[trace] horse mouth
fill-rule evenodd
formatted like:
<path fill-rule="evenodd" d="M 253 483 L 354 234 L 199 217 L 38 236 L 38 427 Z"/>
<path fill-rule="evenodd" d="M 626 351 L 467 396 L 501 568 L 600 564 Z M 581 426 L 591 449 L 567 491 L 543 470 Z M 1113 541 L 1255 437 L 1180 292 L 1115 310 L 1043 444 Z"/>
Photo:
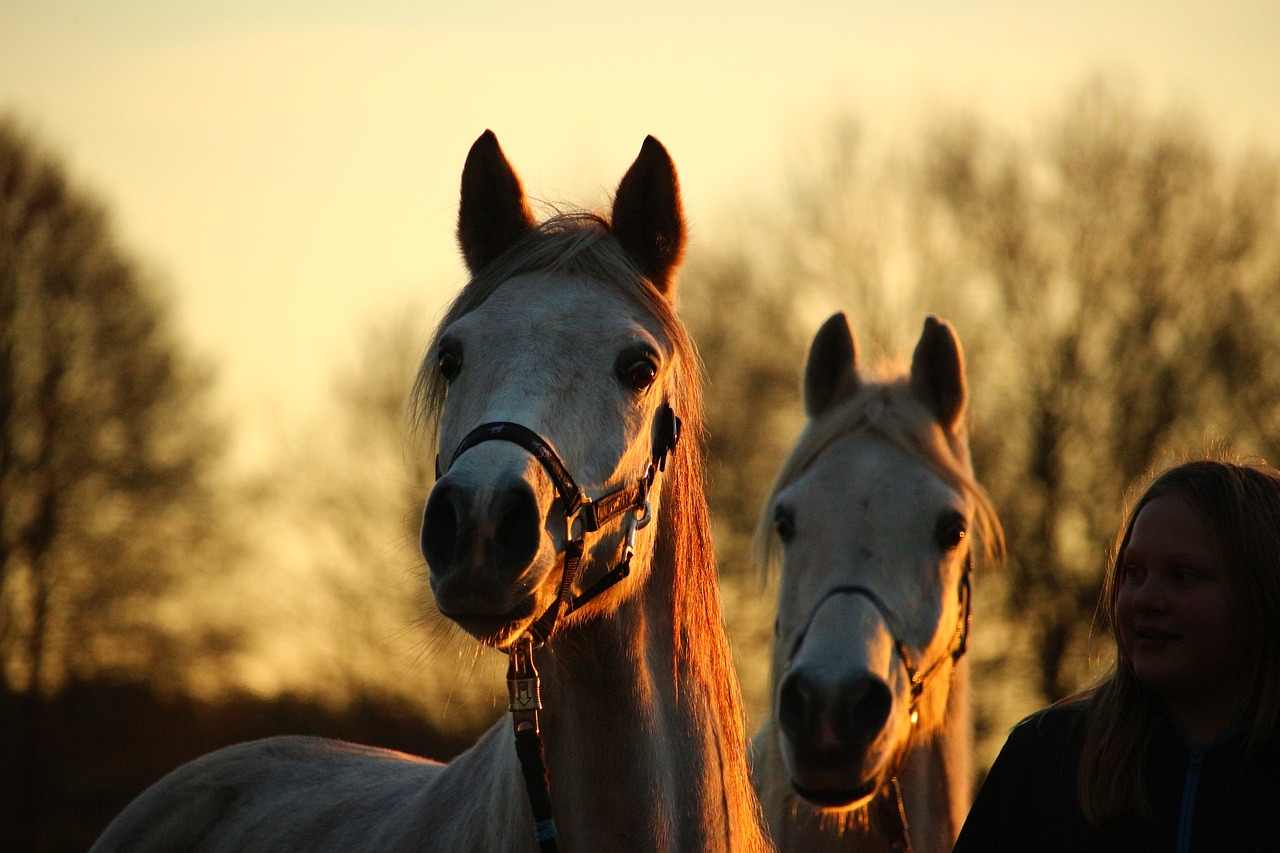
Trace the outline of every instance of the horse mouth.
<path fill-rule="evenodd" d="M 879 789 L 879 783 L 873 780 L 852 788 L 844 789 L 809 789 L 792 782 L 792 788 L 796 795 L 820 811 L 848 811 L 863 806 L 871 800 Z"/>
<path fill-rule="evenodd" d="M 527 596 L 505 613 L 497 614 L 463 610 L 450 610 L 436 602 L 440 612 L 481 643 L 497 649 L 505 648 L 515 641 L 532 622 L 536 607 L 535 596 Z"/>

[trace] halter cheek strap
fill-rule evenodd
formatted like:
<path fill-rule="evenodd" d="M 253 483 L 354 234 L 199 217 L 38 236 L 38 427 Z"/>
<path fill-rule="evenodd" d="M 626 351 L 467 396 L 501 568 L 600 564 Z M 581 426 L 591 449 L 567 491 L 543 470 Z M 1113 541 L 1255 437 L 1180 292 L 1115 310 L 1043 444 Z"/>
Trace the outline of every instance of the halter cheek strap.
<path fill-rule="evenodd" d="M 513 443 L 532 455 L 542 466 L 554 485 L 565 515 L 564 561 L 560 588 L 554 601 L 529 629 L 539 644 L 545 642 L 559 616 L 573 612 L 629 575 L 636 531 L 647 525 L 651 518 L 648 495 L 658 472 L 665 471 L 667 457 L 675 448 L 679 440 L 681 421 L 669 404 L 664 402 L 655 413 L 651 459 L 640 478 L 594 500 L 586 495 L 549 442 L 528 427 L 512 422 L 493 422 L 480 425 L 466 435 L 455 450 L 449 462 L 450 469 L 462 454 L 480 444 L 497 440 Z M 600 530 L 606 523 L 629 511 L 636 513 L 625 527 L 623 553 L 619 562 L 588 589 L 575 596 L 572 591 L 585 549 L 585 535 Z M 443 474 L 437 455 L 436 475 L 438 480 Z M 575 522 L 581 523 L 575 535 Z"/>
<path fill-rule="evenodd" d="M 951 661 L 954 676 L 955 666 L 966 653 L 971 620 L 971 608 L 973 560 L 970 553 L 960 579 L 958 589 L 960 612 L 955 634 L 948 650 L 925 669 L 921 670 L 901 636 L 891 610 L 876 592 L 863 585 L 844 585 L 833 587 L 818 601 L 792 645 L 787 660 L 794 658 L 820 608 L 830 599 L 842 595 L 863 597 L 871 603 L 889 629 L 894 646 L 908 677 L 911 688 L 908 712 L 913 733 L 919 717 L 919 704 L 927 681 L 945 661 Z M 897 853 L 911 853 L 912 849 L 905 808 L 895 766 L 878 793 L 873 808 L 879 825 L 888 838 L 890 851 Z M 906 752 L 905 747 L 899 754 L 896 764 L 901 761 Z"/>
<path fill-rule="evenodd" d="M 652 514 L 647 497 L 658 472 L 665 471 L 667 457 L 675 448 L 679 438 L 681 421 L 665 401 L 655 414 L 651 459 L 640 479 L 594 500 L 585 495 L 549 442 L 525 426 L 510 422 L 484 423 L 466 435 L 450 459 L 450 468 L 465 451 L 487 441 L 501 440 L 517 444 L 538 460 L 552 481 L 565 514 L 565 554 L 560 588 L 553 603 L 510 648 L 507 678 L 517 753 L 534 821 L 534 834 L 541 853 L 555 853 L 558 849 L 556 828 L 549 790 L 549 782 L 540 739 L 539 713 L 542 709 L 539 675 L 533 660 L 533 648 L 547 641 L 560 614 L 574 611 L 629 575 L 636 531 L 649 523 Z M 623 555 L 616 566 L 576 597 L 571 594 L 585 548 L 585 536 L 627 511 L 636 512 L 625 527 Z M 436 477 L 443 475 L 437 455 Z M 575 520 L 581 522 L 578 535 L 574 535 Z"/>
<path fill-rule="evenodd" d="M 854 584 L 837 586 L 828 590 L 812 609 L 803 629 L 793 643 L 787 659 L 792 659 L 799 650 L 817 613 L 828 600 L 838 596 L 857 596 L 865 598 L 872 604 L 889 630 L 894 646 L 908 677 L 911 688 L 911 697 L 908 710 L 913 726 L 918 720 L 918 705 L 927 681 L 943 663 L 949 660 L 955 665 L 966 652 L 971 620 L 971 577 L 973 564 L 971 554 L 962 572 L 958 587 L 960 614 L 952 641 L 947 651 L 926 668 L 920 669 L 899 631 L 898 625 L 886 603 L 876 592 L 865 586 Z"/>

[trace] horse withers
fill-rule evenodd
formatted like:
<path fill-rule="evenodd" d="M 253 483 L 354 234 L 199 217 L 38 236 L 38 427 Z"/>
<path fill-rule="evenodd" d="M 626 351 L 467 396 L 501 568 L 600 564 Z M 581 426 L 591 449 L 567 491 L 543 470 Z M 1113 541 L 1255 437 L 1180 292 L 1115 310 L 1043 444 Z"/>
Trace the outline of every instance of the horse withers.
<path fill-rule="evenodd" d="M 481 642 L 512 653 L 512 720 L 500 720 L 473 747 L 448 764 L 317 738 L 276 738 L 226 748 L 183 766 L 140 795 L 105 832 L 93 851 L 348 851 L 579 850 L 758 851 L 768 846 L 746 765 L 742 706 L 720 611 L 702 477 L 702 418 L 697 354 L 674 310 L 675 277 L 685 240 L 676 170 L 663 146 L 649 137 L 618 187 L 610 218 L 588 213 L 560 214 L 538 223 L 495 136 L 487 131 L 471 148 L 463 173 L 457 237 L 472 277 L 445 314 L 424 359 L 416 391 L 417 412 L 439 442 L 438 477 L 425 508 L 422 541 L 438 608 Z"/>
<path fill-rule="evenodd" d="M 873 381 L 859 372 L 857 346 L 843 314 L 835 314 L 816 333 L 805 368 L 803 392 L 807 424 L 763 508 L 756 538 L 769 563 L 782 565 L 771 660 L 771 715 L 755 738 L 755 779 L 774 839 L 783 851 L 949 850 L 969 805 L 971 732 L 965 648 L 968 638 L 974 534 L 997 549 L 1002 539 L 994 509 L 971 469 L 965 421 L 967 391 L 961 345 L 949 323 L 927 317 L 908 372 Z"/>

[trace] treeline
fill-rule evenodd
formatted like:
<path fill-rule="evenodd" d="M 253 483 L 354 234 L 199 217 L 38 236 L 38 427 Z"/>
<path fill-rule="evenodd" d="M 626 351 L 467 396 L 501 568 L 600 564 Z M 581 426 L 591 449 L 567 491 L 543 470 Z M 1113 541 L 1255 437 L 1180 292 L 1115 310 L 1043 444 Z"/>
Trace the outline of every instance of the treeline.
<path fill-rule="evenodd" d="M 416 708 L 407 703 L 362 700 L 338 710 L 313 698 L 287 695 L 266 699 L 241 693 L 207 701 L 183 695 L 159 693 L 144 683 L 68 682 L 53 696 L 36 698 L 0 689 L 0 777 L 0 837 L 5 851 L 37 853 L 84 853 L 110 821 L 142 790 L 182 763 L 228 744 L 280 734 L 314 735 L 367 744 L 448 760 L 471 744 L 483 729 L 441 732 Z M 8 734 L 33 717 L 39 721 L 20 743 Z"/>
<path fill-rule="evenodd" d="M 742 199 L 735 219 L 700 223 L 680 293 L 707 366 L 711 501 L 728 618 L 750 709 L 761 713 L 773 604 L 761 590 L 749 541 L 760 502 L 799 425 L 798 386 L 805 345 L 831 310 L 846 310 L 866 355 L 906 357 L 926 311 L 947 317 L 958 329 L 968 358 L 975 470 L 994 498 L 1007 535 L 1007 564 L 979 567 L 972 649 L 980 758 L 989 758 L 1015 719 L 1087 683 L 1106 648 L 1090 646 L 1101 570 L 1130 485 L 1151 467 L 1213 440 L 1280 461 L 1280 328 L 1269 320 L 1280 314 L 1280 173 L 1274 152 L 1221 152 L 1191 114 L 1152 109 L 1116 86 L 1093 80 L 1071 94 L 1057 111 L 1017 132 L 964 112 L 932 115 L 913 136 L 878 147 L 857 117 L 834 117 L 801 141 L 787 161 L 782 192 Z M 464 741 L 493 716 L 501 669 L 435 619 L 416 546 L 417 516 L 430 484 L 429 453 L 407 437 L 402 409 L 431 317 L 412 311 L 368 332 L 363 356 L 336 376 L 331 409 L 250 483 L 225 479 L 225 427 L 209 408 L 210 371 L 171 330 L 162 287 L 116 248 L 108 218 L 12 120 L 0 121 L 0 684 L 3 688 L 6 815 L 32 818 L 28 839 L 60 839 L 57 815 L 104 815 L 185 757 L 268 730 L 324 731 L 440 757 L 458 746 L 409 739 L 415 727 L 428 740 L 447 728 Z M 309 695 L 259 707 L 234 692 L 247 660 L 266 667 L 263 647 L 287 636 L 298 664 L 340 701 Z M 186 697 L 195 680 L 214 678 L 237 699 L 206 705 Z M 171 721 L 174 749 L 158 745 Z M 49 775 L 68 754 L 69 773 Z M 348 703 L 354 717 L 324 710 Z"/>
<path fill-rule="evenodd" d="M 827 311 L 844 308 L 869 354 L 906 357 L 926 311 L 953 321 L 965 347 L 972 401 L 971 438 L 976 472 L 995 500 L 1007 535 L 1007 565 L 979 567 L 974 635 L 977 719 L 987 758 L 1016 719 L 1087 684 L 1110 654 L 1094 617 L 1103 566 L 1130 487 L 1151 469 L 1213 444 L 1280 461 L 1280 248 L 1280 171 L 1274 151 L 1220 152 L 1191 113 L 1149 109 L 1132 93 L 1097 79 L 1076 90 L 1058 111 L 1022 131 L 1003 129 L 974 114 L 958 112 L 928 117 L 918 136 L 877 149 L 853 117 L 830 122 L 791 157 L 789 191 L 747 221 L 690 275 L 710 306 L 764 299 L 742 312 L 699 310 L 696 338 L 718 344 L 709 354 L 711 428 L 719 473 L 713 505 L 722 513 L 724 566 L 750 565 L 745 545 L 766 480 L 758 472 L 774 468 L 780 410 L 795 412 L 802 344 Z"/>

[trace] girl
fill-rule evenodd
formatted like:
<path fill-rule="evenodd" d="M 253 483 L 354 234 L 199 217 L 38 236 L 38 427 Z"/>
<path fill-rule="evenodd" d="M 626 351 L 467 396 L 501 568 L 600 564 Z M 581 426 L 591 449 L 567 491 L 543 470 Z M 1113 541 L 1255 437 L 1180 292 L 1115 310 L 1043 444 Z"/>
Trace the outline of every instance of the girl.
<path fill-rule="evenodd" d="M 1117 648 L 1114 668 L 1093 690 L 1035 714 L 1014 728 L 982 787 L 955 846 L 955 851 L 1167 851 L 1280 850 L 1280 471 L 1267 466 L 1206 459 L 1181 464 L 1159 475 L 1143 493 L 1124 525 L 1103 588 L 1103 604 Z"/>

